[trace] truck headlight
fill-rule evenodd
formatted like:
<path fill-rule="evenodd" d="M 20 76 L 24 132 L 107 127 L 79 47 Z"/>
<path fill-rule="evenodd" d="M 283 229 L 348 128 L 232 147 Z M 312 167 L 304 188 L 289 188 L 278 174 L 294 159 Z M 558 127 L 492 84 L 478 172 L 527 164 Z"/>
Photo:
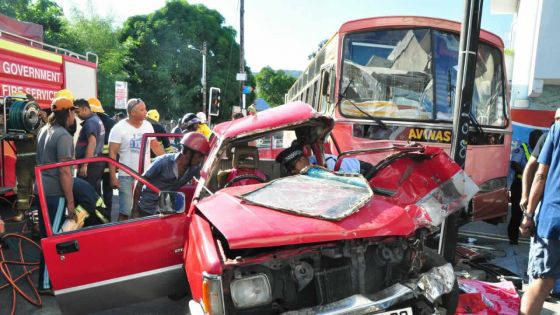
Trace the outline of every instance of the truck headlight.
<path fill-rule="evenodd" d="M 231 294 L 234 305 L 238 308 L 248 308 L 262 305 L 270 303 L 272 299 L 271 288 L 268 278 L 265 274 L 258 274 L 256 275 L 234 280 L 231 282 L 230 287 Z"/>
<path fill-rule="evenodd" d="M 201 303 L 205 313 L 212 315 L 217 314 L 224 314 L 223 296 L 222 283 L 221 277 L 218 275 L 208 274 L 205 272 L 203 272 L 202 293 L 202 299 Z"/>

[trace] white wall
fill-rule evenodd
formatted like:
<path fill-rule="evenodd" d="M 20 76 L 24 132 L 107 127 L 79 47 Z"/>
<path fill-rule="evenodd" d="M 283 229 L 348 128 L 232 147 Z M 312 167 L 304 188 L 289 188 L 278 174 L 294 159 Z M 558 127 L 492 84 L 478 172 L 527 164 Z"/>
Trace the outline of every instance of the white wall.
<path fill-rule="evenodd" d="M 521 0 L 519 3 L 517 16 L 514 17 L 513 28 L 514 37 L 513 43 L 514 60 L 512 78 L 512 99 L 514 107 L 516 106 L 515 100 L 519 99 L 527 99 L 529 92 L 528 90 L 534 79 L 533 70 L 535 62 L 536 52 L 536 44 L 538 36 L 540 16 L 540 7 L 542 2 L 547 0 Z"/>
<path fill-rule="evenodd" d="M 554 82 L 546 82 L 552 80 L 560 81 L 560 15 L 560 1 L 556 0 L 542 0 L 542 10 L 540 20 L 540 30 L 538 36 L 538 41 L 536 51 L 534 70 L 534 77 L 537 79 L 543 79 L 545 84 Z M 536 0 L 530 0 L 525 2 L 533 2 Z"/>

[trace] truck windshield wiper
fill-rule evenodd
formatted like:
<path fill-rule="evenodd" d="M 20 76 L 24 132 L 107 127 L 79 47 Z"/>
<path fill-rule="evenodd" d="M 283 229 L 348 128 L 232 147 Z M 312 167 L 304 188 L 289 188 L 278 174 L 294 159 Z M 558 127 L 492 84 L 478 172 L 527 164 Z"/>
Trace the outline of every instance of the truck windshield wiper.
<path fill-rule="evenodd" d="M 388 128 L 386 124 L 379 118 L 371 115 L 365 111 L 363 110 L 353 102 L 353 101 L 346 97 L 346 94 L 349 88 L 353 83 L 353 79 L 351 79 L 347 86 L 345 88 L 343 92 L 344 93 L 339 94 L 339 97 L 336 106 L 340 106 L 340 103 L 343 99 L 346 100 L 359 111 L 371 120 L 375 121 L 382 129 L 387 130 Z"/>

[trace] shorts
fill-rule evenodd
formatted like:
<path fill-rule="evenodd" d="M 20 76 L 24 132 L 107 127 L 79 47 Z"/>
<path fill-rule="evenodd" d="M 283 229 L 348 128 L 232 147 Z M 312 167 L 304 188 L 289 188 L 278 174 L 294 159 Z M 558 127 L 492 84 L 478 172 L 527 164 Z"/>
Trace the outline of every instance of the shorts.
<path fill-rule="evenodd" d="M 123 215 L 130 216 L 133 204 L 133 200 L 134 178 L 131 176 L 123 176 L 119 175 L 119 207 L 119 213 Z"/>
<path fill-rule="evenodd" d="M 560 278 L 560 240 L 541 238 L 535 232 L 535 236 L 531 238 L 528 267 L 528 273 L 529 277 L 534 279 L 539 278 L 551 278 L 556 279 Z"/>

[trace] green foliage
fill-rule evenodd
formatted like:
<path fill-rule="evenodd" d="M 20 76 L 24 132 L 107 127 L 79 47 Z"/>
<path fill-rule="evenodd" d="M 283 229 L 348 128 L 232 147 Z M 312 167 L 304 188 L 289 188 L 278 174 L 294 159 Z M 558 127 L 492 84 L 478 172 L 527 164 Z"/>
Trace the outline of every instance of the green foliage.
<path fill-rule="evenodd" d="M 264 67 L 256 76 L 257 96 L 264 99 L 266 101 L 272 106 L 284 104 L 284 97 L 285 95 L 296 80 L 294 77 L 288 75 L 282 70 L 276 71 L 269 67 Z"/>
<path fill-rule="evenodd" d="M 203 5 L 190 5 L 184 0 L 169 0 L 164 7 L 148 15 L 130 17 L 121 28 L 115 28 L 112 19 L 92 14 L 84 15 L 81 10 L 85 12 L 95 12 L 92 0 L 85 9 L 73 9 L 71 20 L 67 21 L 61 8 L 52 0 L 0 0 L 0 12 L 20 20 L 44 25 L 45 42 L 80 53 L 93 52 L 99 56 L 98 75 L 98 96 L 107 111 L 111 111 L 114 100 L 114 82 L 118 80 L 127 81 L 129 85 L 129 97 L 142 97 L 151 108 L 157 108 L 164 120 L 176 119 L 188 112 L 199 112 L 202 108 L 201 76 L 202 72 L 202 57 L 199 51 L 188 49 L 189 44 L 201 50 L 203 41 L 207 41 L 207 88 L 220 87 L 222 101 L 220 111 L 221 117 L 212 121 L 228 120 L 231 115 L 232 106 L 240 103 L 241 84 L 234 78 L 239 69 L 239 46 L 235 41 L 236 33 L 233 28 L 224 26 L 224 18 L 217 11 L 209 9 Z M 247 67 L 248 77 L 246 84 L 255 86 L 255 78 Z M 247 104 L 253 103 L 254 95 L 247 95 Z"/>
<path fill-rule="evenodd" d="M 105 109 L 112 113 L 114 99 L 115 81 L 126 81 L 129 75 L 124 71 L 123 62 L 127 59 L 128 53 L 124 45 L 119 40 L 118 31 L 113 28 L 113 22 L 112 18 L 102 17 L 96 14 L 92 14 L 85 16 L 81 11 L 74 11 L 72 20 L 69 27 L 69 36 L 76 39 L 72 46 L 73 50 L 81 52 L 95 52 L 98 56 L 98 96 Z M 88 10 L 90 13 L 94 10 Z"/>
<path fill-rule="evenodd" d="M 202 50 L 203 41 L 207 42 L 208 51 L 207 58 L 207 88 L 214 86 L 221 88 L 222 105 L 220 110 L 222 119 L 228 119 L 231 113 L 231 104 L 238 104 L 240 84 L 234 79 L 239 67 L 239 47 L 235 40 L 235 31 L 230 27 L 223 26 L 224 18 L 216 11 L 201 5 L 191 5 L 183 0 L 173 0 L 166 3 L 165 7 L 149 15 L 132 17 L 127 20 L 123 27 L 121 38 L 129 50 L 129 57 L 124 64 L 125 69 L 129 76 L 129 94 L 146 100 L 148 107 L 155 107 L 168 119 L 176 119 L 188 112 L 199 112 L 202 108 L 201 78 L 202 72 L 202 56 L 199 51 L 187 48 L 191 45 Z"/>
<path fill-rule="evenodd" d="M 320 42 L 319 43 L 317 49 L 309 55 L 308 56 L 308 60 L 310 60 L 314 58 L 317 54 L 323 47 L 328 41 L 328 39 L 325 39 Z"/>

